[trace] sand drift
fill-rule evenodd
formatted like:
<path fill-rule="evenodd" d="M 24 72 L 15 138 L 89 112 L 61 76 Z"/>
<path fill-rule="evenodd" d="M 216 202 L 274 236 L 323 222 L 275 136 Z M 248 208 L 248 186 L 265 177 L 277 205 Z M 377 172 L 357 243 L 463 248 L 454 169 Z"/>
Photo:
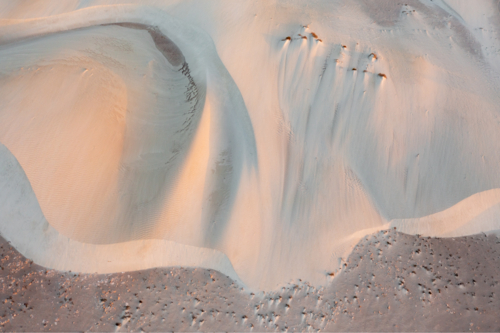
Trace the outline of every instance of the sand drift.
<path fill-rule="evenodd" d="M 132 5 L 96 6 L 34 19 L 0 21 L 0 233 L 25 256 L 46 267 L 77 272 L 108 273 L 167 266 L 214 268 L 254 289 L 270 290 L 299 277 L 316 285 L 326 284 L 359 239 L 375 231 L 395 227 L 400 231 L 431 236 L 459 236 L 500 230 L 500 87 L 500 66 L 497 39 L 483 31 L 479 32 L 456 11 L 442 2 L 427 4 L 415 0 L 404 6 L 386 3 L 376 10 L 364 1 L 350 1 L 343 7 L 331 3 L 296 12 L 293 6 L 275 12 L 270 5 L 249 4 L 244 14 L 236 14 L 241 3 L 204 2 L 187 12 Z M 227 13 L 224 23 L 214 19 L 208 7 Z M 190 23 L 190 16 L 198 19 L 196 27 Z"/>

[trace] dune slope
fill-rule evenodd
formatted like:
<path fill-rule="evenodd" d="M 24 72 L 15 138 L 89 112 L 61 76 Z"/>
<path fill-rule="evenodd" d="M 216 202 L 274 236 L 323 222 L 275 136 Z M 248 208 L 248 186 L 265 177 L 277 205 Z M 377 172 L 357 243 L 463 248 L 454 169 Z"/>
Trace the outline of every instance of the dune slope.
<path fill-rule="evenodd" d="M 16 7 L 0 8 L 5 15 L 0 25 L 0 141 L 4 146 L 3 161 L 17 159 L 33 191 L 29 198 L 0 207 L 5 217 L 0 224 L 2 235 L 41 260 L 49 255 L 19 236 L 37 232 L 41 227 L 25 228 L 25 220 L 11 212 L 39 206 L 41 210 L 32 226 L 48 225 L 71 256 L 42 265 L 76 270 L 115 271 L 104 263 L 91 269 L 78 263 L 85 253 L 70 249 L 83 245 L 96 258 L 106 258 L 108 245 L 126 247 L 137 242 L 192 246 L 211 255 L 209 267 L 233 272 L 251 287 L 268 290 L 299 277 L 318 285 L 325 284 L 358 240 L 375 230 L 396 227 L 405 232 L 439 236 L 458 236 L 499 230 L 498 190 L 500 186 L 499 51 L 500 14 L 491 2 L 409 0 L 404 5 L 394 1 L 345 1 L 199 1 L 195 7 L 188 1 L 148 1 L 143 5 L 108 5 L 106 0 L 94 0 L 62 6 Z M 120 258 L 120 270 L 138 268 L 132 251 Z M 0 191 L 9 197 L 14 185 L 4 185 Z M 162 262 L 149 261 L 150 267 L 168 264 L 168 254 Z M 197 259 L 187 259 L 185 265 L 197 266 Z M 9 179 L 11 171 L 4 171 L 1 179 Z"/>

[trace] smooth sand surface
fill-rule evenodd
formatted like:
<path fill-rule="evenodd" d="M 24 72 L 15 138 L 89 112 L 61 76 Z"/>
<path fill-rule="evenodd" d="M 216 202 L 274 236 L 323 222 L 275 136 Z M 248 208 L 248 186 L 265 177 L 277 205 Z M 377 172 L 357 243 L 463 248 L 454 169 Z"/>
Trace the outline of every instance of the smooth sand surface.
<path fill-rule="evenodd" d="M 0 197 L 0 233 L 24 255 L 42 265 L 63 270 L 105 273 L 172 265 L 217 269 L 256 290 L 273 290 L 298 277 L 318 286 L 326 284 L 361 238 L 376 231 L 395 227 L 408 233 L 450 237 L 500 231 L 499 191 L 500 137 L 500 61 L 497 34 L 500 29 L 500 12 L 488 1 L 379 1 L 375 7 L 371 1 L 197 1 L 145 1 L 138 5 L 117 4 L 104 0 L 0 4 Z M 146 260 L 139 247 L 147 248 Z"/>

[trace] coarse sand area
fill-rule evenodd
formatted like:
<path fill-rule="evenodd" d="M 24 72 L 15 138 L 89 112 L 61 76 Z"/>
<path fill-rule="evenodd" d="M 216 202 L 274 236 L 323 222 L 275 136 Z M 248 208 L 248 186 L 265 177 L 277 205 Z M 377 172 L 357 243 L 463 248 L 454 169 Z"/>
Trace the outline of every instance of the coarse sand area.
<path fill-rule="evenodd" d="M 52 270 L 37 265 L 22 256 L 3 239 L 0 243 L 0 326 L 2 331 L 152 331 L 298 331 L 476 331 L 491 332 L 500 330 L 498 311 L 500 307 L 500 240 L 495 236 L 478 235 L 467 237 L 443 239 L 412 236 L 388 230 L 369 236 L 358 243 L 337 276 L 328 284 L 321 288 L 316 288 L 305 281 L 287 284 L 280 291 L 264 293 L 251 293 L 230 278 L 214 270 L 172 267 L 111 274 L 82 274 Z"/>

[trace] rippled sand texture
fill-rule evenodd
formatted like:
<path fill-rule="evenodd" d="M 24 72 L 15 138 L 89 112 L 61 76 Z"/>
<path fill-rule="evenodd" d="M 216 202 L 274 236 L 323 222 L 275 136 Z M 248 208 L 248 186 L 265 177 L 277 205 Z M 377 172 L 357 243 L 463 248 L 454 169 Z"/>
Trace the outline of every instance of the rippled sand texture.
<path fill-rule="evenodd" d="M 141 5 L 109 4 L 107 0 L 79 1 L 0 4 L 0 194 L 0 233 L 25 255 L 40 264 L 57 269 L 106 273 L 173 265 L 217 269 L 255 289 L 273 290 L 293 279 L 302 278 L 318 286 L 327 283 L 361 237 L 391 227 L 408 233 L 447 237 L 500 231 L 499 46 L 500 12 L 491 1 L 437 1 L 367 1 L 197 1 L 144 1 Z"/>

